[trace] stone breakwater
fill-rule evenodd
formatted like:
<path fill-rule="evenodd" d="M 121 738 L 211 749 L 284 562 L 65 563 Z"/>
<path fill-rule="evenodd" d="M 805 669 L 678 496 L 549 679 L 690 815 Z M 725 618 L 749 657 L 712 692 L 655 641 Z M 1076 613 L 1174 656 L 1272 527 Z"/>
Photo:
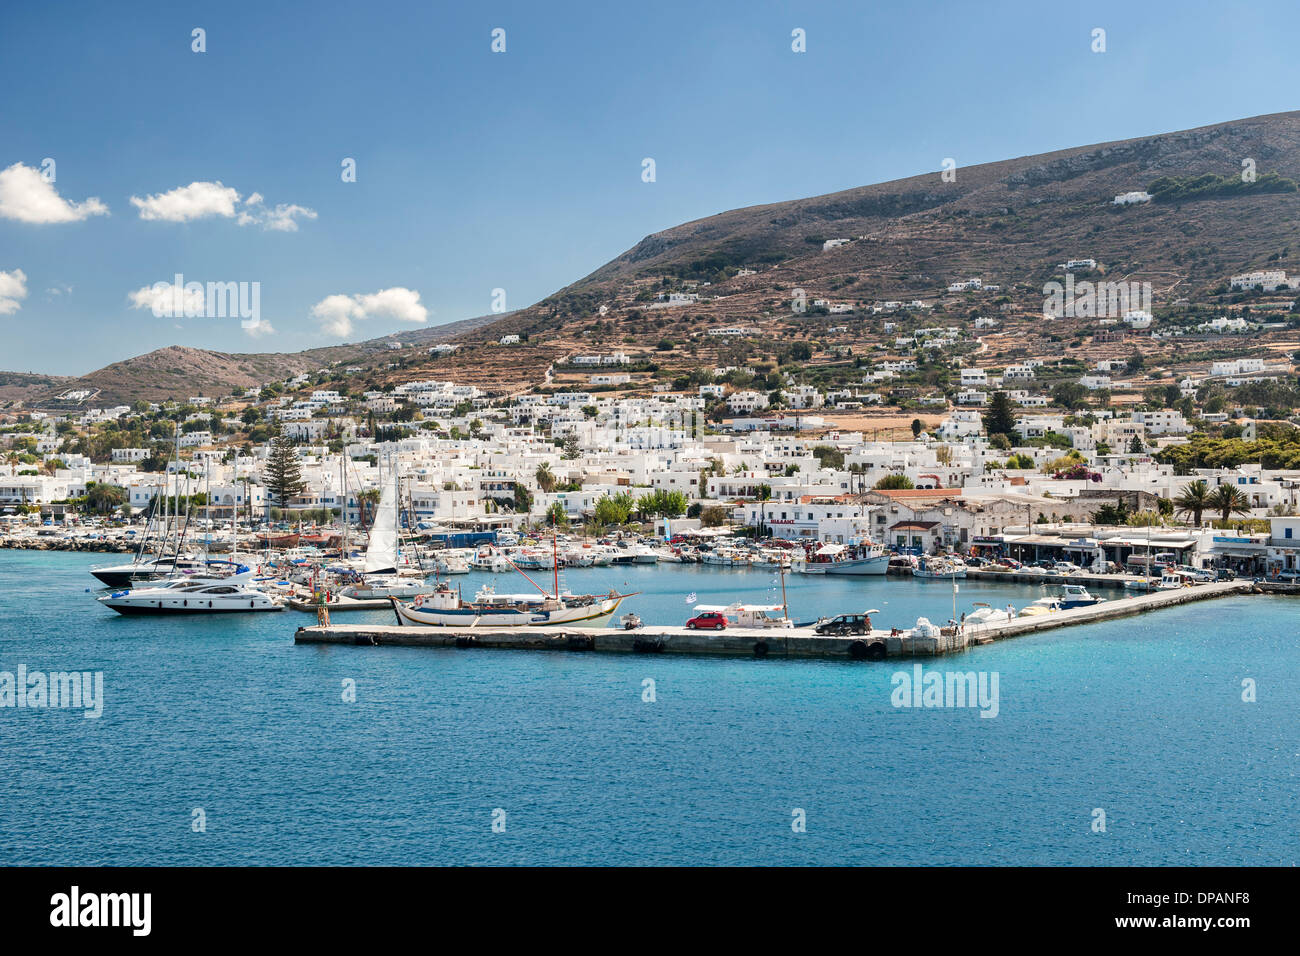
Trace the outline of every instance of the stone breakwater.
<path fill-rule="evenodd" d="M 108 539 L 20 536 L 0 536 L 0 549 L 43 551 L 64 551 L 81 552 L 134 553 L 138 546 L 129 542 Z"/>

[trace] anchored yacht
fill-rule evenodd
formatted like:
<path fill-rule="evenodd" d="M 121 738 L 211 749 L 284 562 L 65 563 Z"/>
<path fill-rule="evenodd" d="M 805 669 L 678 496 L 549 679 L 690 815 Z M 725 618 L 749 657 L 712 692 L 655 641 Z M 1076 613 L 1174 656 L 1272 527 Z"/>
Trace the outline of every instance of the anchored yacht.
<path fill-rule="evenodd" d="M 180 578 L 157 585 L 113 592 L 96 600 L 123 615 L 282 611 L 284 606 L 262 591 L 251 586 L 252 571 L 243 567 L 238 573 L 227 577 L 195 576 Z"/>

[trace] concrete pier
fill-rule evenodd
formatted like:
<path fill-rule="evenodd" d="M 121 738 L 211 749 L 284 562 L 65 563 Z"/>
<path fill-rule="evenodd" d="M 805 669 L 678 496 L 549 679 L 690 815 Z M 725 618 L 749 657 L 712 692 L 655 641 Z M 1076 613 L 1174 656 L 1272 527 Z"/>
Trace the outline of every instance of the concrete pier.
<path fill-rule="evenodd" d="M 1163 608 L 1256 590 L 1251 582 L 1225 582 L 1118 598 L 1097 605 L 1014 619 L 1005 623 L 942 628 L 940 636 L 928 637 L 875 630 L 869 635 L 834 637 L 816 635 L 811 628 L 761 629 L 730 627 L 722 631 L 697 631 L 678 626 L 648 626 L 635 630 L 583 627 L 504 627 L 474 628 L 422 627 L 346 623 L 298 628 L 294 643 L 372 646 L 403 646 L 689 654 L 722 656 L 880 660 L 889 657 L 935 656 L 1020 635 L 1155 611 Z"/>

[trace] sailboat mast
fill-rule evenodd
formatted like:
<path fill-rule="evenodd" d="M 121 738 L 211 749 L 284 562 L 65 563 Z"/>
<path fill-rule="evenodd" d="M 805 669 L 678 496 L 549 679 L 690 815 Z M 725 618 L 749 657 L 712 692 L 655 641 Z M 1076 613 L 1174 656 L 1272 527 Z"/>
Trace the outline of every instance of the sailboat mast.
<path fill-rule="evenodd" d="M 778 565 L 782 594 L 783 610 L 784 618 L 789 619 L 788 608 L 788 603 L 786 594 L 785 577 L 785 568 L 784 564 L 778 556 Z"/>
<path fill-rule="evenodd" d="M 558 532 L 553 515 L 553 562 L 554 584 L 554 594 L 557 600 L 559 596 L 558 583 L 558 549 L 557 536 Z"/>

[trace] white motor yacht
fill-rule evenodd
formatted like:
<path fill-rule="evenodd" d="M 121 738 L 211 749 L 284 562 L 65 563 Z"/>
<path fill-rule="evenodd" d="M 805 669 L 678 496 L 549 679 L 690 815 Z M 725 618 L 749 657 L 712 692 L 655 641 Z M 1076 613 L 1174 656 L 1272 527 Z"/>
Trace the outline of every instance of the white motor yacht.
<path fill-rule="evenodd" d="M 193 576 L 180 578 L 155 585 L 114 592 L 98 598 L 99 603 L 125 615 L 223 613 L 285 610 L 280 602 L 252 585 L 252 571 L 245 569 L 240 573 L 225 577 Z"/>

